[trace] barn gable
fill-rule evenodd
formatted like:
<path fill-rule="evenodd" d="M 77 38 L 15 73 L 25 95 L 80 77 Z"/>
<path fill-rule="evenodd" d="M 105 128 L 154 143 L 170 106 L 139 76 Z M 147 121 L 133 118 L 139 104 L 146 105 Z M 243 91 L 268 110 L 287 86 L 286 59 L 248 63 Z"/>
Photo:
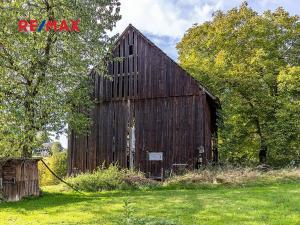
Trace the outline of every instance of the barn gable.
<path fill-rule="evenodd" d="M 112 77 L 113 80 L 103 79 L 95 74 L 94 76 L 95 81 L 98 85 L 95 90 L 95 97 L 105 101 L 113 100 L 150 98 L 163 97 L 196 95 L 205 94 L 214 101 L 216 101 L 216 97 L 211 94 L 206 88 L 193 78 L 174 61 L 138 30 L 130 24 L 119 37 L 115 43 L 115 47 L 113 51 L 114 56 L 119 58 L 119 60 L 109 63 L 109 73 Z"/>

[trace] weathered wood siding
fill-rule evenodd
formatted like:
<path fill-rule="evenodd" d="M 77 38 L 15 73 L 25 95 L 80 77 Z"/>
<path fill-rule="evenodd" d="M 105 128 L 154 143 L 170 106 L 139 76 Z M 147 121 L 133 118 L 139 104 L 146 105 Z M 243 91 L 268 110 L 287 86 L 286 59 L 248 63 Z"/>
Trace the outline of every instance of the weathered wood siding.
<path fill-rule="evenodd" d="M 131 99 L 139 99 L 180 96 L 195 95 L 199 95 L 203 93 L 196 81 L 182 69 L 177 64 L 154 45 L 148 41 L 138 32 L 130 28 L 127 33 L 117 42 L 117 46 L 114 51 L 115 57 L 120 57 L 119 61 L 112 62 L 109 66 L 109 71 L 112 76 L 112 80 L 102 78 L 92 73 L 95 83 L 95 97 L 104 101 Z M 133 54 L 129 55 L 129 48 L 133 48 Z"/>
<path fill-rule="evenodd" d="M 26 160 L 20 159 L 8 159 L 0 168 L 0 178 L 2 178 L 2 187 L 0 187 L 1 191 L 4 195 L 5 199 L 9 201 L 18 201 L 24 197 L 31 196 L 39 196 L 40 193 L 39 184 L 38 168 L 37 164 L 38 160 L 30 159 Z"/>
<path fill-rule="evenodd" d="M 199 148 L 204 148 L 204 153 L 202 154 L 203 164 L 211 160 L 211 136 L 213 132 L 213 118 L 215 114 L 215 107 L 208 103 L 209 95 L 199 84 L 172 60 L 134 28 L 130 26 L 120 37 L 115 48 L 114 55 L 122 60 L 113 62 L 108 67 L 113 79 L 106 79 L 94 73 L 91 74 L 94 84 L 94 97 L 98 101 L 91 115 L 93 122 L 89 136 L 77 136 L 72 132 L 69 138 L 69 174 L 78 171 L 91 171 L 103 163 L 117 163 L 122 167 L 128 167 L 127 153 L 126 153 L 128 129 L 135 123 L 135 160 L 134 167 L 151 176 L 159 176 L 162 170 L 166 172 L 172 170 L 173 164 L 187 164 L 190 169 L 195 168 L 199 154 Z M 163 152 L 163 162 L 148 161 L 148 152 Z"/>

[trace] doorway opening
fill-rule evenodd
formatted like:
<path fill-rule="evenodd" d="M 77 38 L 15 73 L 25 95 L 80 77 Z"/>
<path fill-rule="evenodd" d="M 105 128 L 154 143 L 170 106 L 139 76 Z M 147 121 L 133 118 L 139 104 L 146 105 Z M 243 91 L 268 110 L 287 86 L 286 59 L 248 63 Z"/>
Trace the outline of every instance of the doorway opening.
<path fill-rule="evenodd" d="M 131 121 L 128 121 L 127 130 L 127 145 L 126 143 L 127 149 L 127 168 L 130 169 L 134 169 L 135 161 L 135 151 L 136 153 L 135 144 L 136 141 L 135 136 L 135 120 L 134 115 Z"/>

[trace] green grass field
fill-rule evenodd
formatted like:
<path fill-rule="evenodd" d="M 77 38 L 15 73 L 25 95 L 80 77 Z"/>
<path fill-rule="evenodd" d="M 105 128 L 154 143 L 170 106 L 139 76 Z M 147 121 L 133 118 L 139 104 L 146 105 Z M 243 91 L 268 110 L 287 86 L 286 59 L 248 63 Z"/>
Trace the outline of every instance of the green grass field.
<path fill-rule="evenodd" d="M 137 217 L 150 217 L 168 219 L 186 224 L 210 224 L 214 225 L 221 224 L 255 224 L 260 225 L 264 224 L 271 225 L 269 224 L 287 225 L 300 224 L 300 182 L 290 182 L 288 183 L 277 183 L 265 185 L 253 185 L 246 187 L 221 187 L 209 189 L 208 188 L 189 190 L 162 190 L 140 191 L 116 191 L 96 193 L 83 195 L 68 191 L 63 191 L 60 186 L 55 186 L 44 188 L 44 193 L 42 197 L 38 198 L 31 198 L 15 203 L 4 203 L 0 204 L 0 225 L 10 224 L 14 225 L 21 224 L 90 224 L 121 224 L 121 219 L 124 214 L 124 202 L 128 201 L 131 208 Z"/>

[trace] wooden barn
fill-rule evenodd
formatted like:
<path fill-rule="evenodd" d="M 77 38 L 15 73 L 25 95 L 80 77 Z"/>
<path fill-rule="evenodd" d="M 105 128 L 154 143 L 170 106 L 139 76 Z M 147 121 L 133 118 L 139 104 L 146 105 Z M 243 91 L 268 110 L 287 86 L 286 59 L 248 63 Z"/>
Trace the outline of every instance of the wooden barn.
<path fill-rule="evenodd" d="M 86 136 L 79 136 L 71 131 L 69 138 L 69 174 L 80 172 L 91 171 L 103 164 L 115 163 L 124 168 L 134 168 L 143 172 L 150 178 L 162 178 L 172 172 L 183 168 L 194 169 L 213 160 L 217 160 L 217 129 L 216 124 L 218 100 L 198 82 L 133 26 L 129 25 L 116 41 L 113 55 L 120 60 L 109 63 L 109 69 L 111 80 L 92 72 L 91 75 L 94 82 L 94 97 L 96 101 L 95 107 L 91 114 L 93 121 L 90 134 Z"/>
<path fill-rule="evenodd" d="M 20 158 L 6 158 L 4 159 L 0 159 L 0 197 L 4 198 L 4 200 L 11 201 L 18 201 L 24 197 L 33 196 L 40 196 L 39 182 L 38 167 L 38 161 L 41 159 L 35 158 L 28 159 Z"/>

